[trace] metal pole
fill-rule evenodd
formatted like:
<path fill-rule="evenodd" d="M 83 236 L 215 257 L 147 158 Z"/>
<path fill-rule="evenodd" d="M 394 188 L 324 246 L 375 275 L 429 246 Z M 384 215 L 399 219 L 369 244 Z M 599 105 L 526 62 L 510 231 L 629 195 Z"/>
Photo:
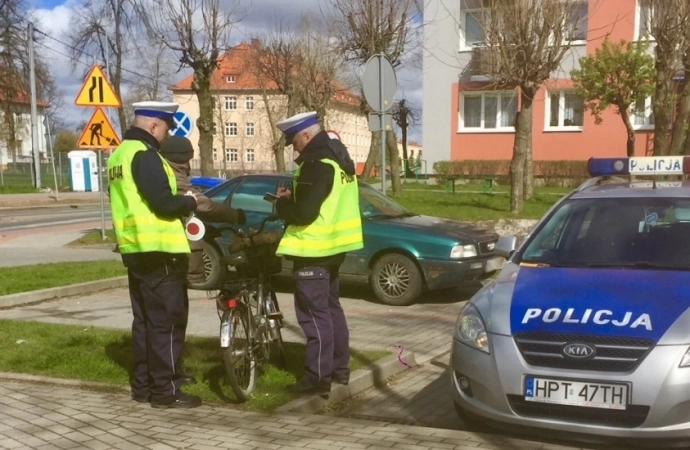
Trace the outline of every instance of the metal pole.
<path fill-rule="evenodd" d="M 48 137 L 48 144 L 51 156 L 52 166 L 54 177 L 56 201 L 59 201 L 59 191 L 56 172 L 55 163 L 54 153 L 52 141 L 51 129 L 50 124 L 50 120 L 47 115 L 45 118 L 46 129 Z"/>
<path fill-rule="evenodd" d="M 31 118 L 32 140 L 32 146 L 35 170 L 35 187 L 39 190 L 41 187 L 40 160 L 40 151 L 38 146 L 39 142 L 38 133 L 38 127 L 37 96 L 35 68 L 34 41 L 34 29 L 33 25 L 30 21 L 28 24 L 28 45 L 30 76 L 31 106 Z"/>
<path fill-rule="evenodd" d="M 383 65 L 384 53 L 379 53 L 379 83 L 380 87 L 379 98 L 379 114 L 381 129 L 381 163 L 382 185 L 382 193 L 386 196 L 386 156 L 385 152 L 386 148 L 386 135 L 384 121 L 385 110 L 384 103 L 384 88 Z"/>
<path fill-rule="evenodd" d="M 104 241 L 106 240 L 105 227 L 105 221 L 104 198 L 104 192 L 101 172 L 102 168 L 102 149 L 99 149 L 98 156 L 99 159 L 98 164 L 98 175 L 100 196 L 101 216 L 101 230 L 102 240 Z"/>

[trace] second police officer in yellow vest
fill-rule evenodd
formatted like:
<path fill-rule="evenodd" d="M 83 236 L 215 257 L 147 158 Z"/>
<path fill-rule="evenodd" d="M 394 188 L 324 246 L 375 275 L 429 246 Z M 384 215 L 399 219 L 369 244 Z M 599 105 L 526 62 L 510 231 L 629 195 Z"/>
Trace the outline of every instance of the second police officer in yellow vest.
<path fill-rule="evenodd" d="M 174 114 L 179 106 L 175 103 L 142 102 L 134 104 L 135 114 L 133 125 L 124 135 L 124 139 L 108 160 L 109 188 L 113 224 L 119 249 L 124 265 L 128 268 L 129 289 L 133 315 L 132 334 L 134 350 L 134 368 L 131 383 L 133 400 L 150 403 L 155 408 L 189 408 L 201 405 L 201 398 L 183 393 L 180 389 L 185 377 L 176 374 L 184 342 L 188 316 L 188 301 L 185 276 L 186 278 L 190 250 L 181 217 L 197 209 L 195 197 L 178 193 L 174 172 L 159 153 L 160 143 L 167 138 Z"/>
<path fill-rule="evenodd" d="M 276 253 L 293 261 L 293 272 L 296 317 L 307 339 L 304 377 L 288 387 L 291 392 L 322 394 L 330 392 L 332 382 L 347 384 L 349 380 L 349 335 L 346 319 L 339 300 L 339 267 L 344 261 L 346 252 L 361 249 L 363 244 L 358 188 L 355 166 L 343 144 L 331 138 L 320 126 L 315 111 L 296 115 L 276 124 L 286 137 L 286 145 L 292 145 L 299 156 L 295 161 L 300 165 L 295 173 L 292 189 L 279 189 L 275 212 L 286 222 L 287 228 Z"/>

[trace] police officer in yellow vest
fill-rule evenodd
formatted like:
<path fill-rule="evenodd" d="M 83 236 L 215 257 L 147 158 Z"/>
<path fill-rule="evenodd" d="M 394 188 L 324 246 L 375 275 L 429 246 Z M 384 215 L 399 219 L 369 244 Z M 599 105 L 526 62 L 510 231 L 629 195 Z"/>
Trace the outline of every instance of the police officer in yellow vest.
<path fill-rule="evenodd" d="M 201 405 L 201 398 L 183 393 L 180 389 L 183 380 L 175 375 L 184 342 L 188 313 L 188 301 L 185 277 L 187 272 L 190 249 L 181 217 L 195 210 L 197 206 L 196 197 L 178 193 L 174 172 L 159 153 L 160 145 L 168 136 L 178 104 L 158 102 L 142 102 L 133 104 L 135 115 L 133 125 L 125 134 L 122 142 L 108 159 L 109 186 L 113 225 L 123 262 L 128 270 L 129 288 L 133 315 L 132 334 L 134 349 L 134 371 L 131 383 L 133 399 L 139 402 L 150 402 L 153 408 L 189 408 Z"/>
<path fill-rule="evenodd" d="M 296 317 L 307 339 L 304 377 L 288 387 L 289 391 L 300 393 L 327 394 L 333 382 L 347 385 L 349 381 L 349 334 L 346 320 L 339 298 L 339 267 L 344 261 L 346 252 L 361 249 L 363 242 L 355 166 L 343 144 L 322 131 L 315 111 L 296 115 L 276 124 L 285 136 L 286 142 L 300 155 L 295 161 L 300 165 L 295 173 L 292 189 L 279 189 L 275 212 L 286 222 L 286 230 L 276 253 L 292 260 Z"/>

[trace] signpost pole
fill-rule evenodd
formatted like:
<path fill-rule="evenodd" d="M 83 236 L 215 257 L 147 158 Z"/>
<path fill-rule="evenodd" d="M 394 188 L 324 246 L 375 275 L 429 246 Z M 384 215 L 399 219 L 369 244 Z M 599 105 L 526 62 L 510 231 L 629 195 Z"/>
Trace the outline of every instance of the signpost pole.
<path fill-rule="evenodd" d="M 102 179 L 102 172 L 101 174 L 102 166 L 102 149 L 98 149 L 98 175 L 100 196 L 101 218 L 101 230 L 102 240 L 104 241 L 106 240 L 105 227 L 105 219 L 104 196 L 104 189 Z"/>
<path fill-rule="evenodd" d="M 383 62 L 384 54 L 380 52 L 379 57 L 379 113 L 381 128 L 381 157 L 382 193 L 386 195 L 386 136 L 384 121 L 385 108 L 384 101 L 384 92 Z"/>

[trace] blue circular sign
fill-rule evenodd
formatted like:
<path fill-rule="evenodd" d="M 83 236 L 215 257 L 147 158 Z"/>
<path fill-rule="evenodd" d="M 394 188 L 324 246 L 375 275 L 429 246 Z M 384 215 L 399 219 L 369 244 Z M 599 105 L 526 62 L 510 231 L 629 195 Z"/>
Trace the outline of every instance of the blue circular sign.
<path fill-rule="evenodd" d="M 192 132 L 193 123 L 191 118 L 183 111 L 177 111 L 174 115 L 175 128 L 170 130 L 170 135 L 174 136 L 189 137 Z"/>

